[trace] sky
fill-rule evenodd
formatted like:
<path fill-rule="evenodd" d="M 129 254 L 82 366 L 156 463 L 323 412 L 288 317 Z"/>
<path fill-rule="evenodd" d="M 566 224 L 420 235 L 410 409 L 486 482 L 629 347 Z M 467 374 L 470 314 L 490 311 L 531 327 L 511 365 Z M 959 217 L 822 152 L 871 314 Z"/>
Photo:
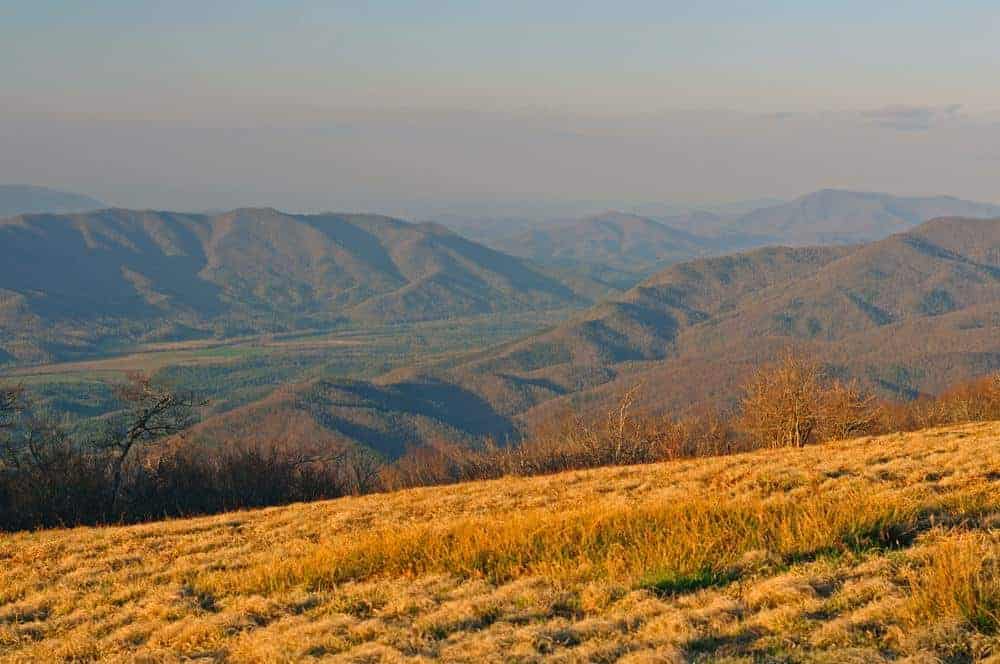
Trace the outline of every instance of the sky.
<path fill-rule="evenodd" d="M 691 204 L 768 197 L 786 198 L 830 186 L 907 194 L 947 194 L 996 201 L 1000 161 L 1000 9 L 996 2 L 855 1 L 821 2 L 511 0 L 505 2 L 180 0 L 149 2 L 142 0 L 0 0 L 0 182 L 38 184 L 80 191 L 122 206 L 185 209 L 270 205 L 291 210 L 354 209 L 421 215 L 439 210 L 500 208 L 529 201 L 668 202 Z"/>

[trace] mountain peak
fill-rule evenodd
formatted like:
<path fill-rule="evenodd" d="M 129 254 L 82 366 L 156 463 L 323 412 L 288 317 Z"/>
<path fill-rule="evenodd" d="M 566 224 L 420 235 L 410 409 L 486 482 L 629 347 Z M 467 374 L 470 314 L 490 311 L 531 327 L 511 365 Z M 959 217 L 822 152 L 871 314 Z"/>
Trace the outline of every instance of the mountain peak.
<path fill-rule="evenodd" d="M 1000 206 L 963 200 L 952 197 L 899 197 L 884 193 L 831 189 L 823 189 L 802 196 L 788 203 L 751 212 L 733 221 L 731 225 L 734 230 L 770 238 L 778 243 L 798 246 L 814 244 L 851 244 L 876 240 L 911 229 L 932 218 L 945 216 L 966 217 L 987 217 L 1000 216 Z"/>

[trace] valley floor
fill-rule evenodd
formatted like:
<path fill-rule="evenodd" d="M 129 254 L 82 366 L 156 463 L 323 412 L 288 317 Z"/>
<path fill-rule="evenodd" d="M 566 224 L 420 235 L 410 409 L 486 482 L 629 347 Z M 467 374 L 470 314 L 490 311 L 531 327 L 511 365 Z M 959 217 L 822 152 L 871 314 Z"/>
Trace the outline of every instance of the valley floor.
<path fill-rule="evenodd" d="M 1000 655 L 1000 423 L 985 423 L 735 456 L 482 482 L 120 528 L 84 528 L 0 535 L 0 661 L 293 661 L 327 658 L 348 661 L 890 661 L 976 661 Z"/>

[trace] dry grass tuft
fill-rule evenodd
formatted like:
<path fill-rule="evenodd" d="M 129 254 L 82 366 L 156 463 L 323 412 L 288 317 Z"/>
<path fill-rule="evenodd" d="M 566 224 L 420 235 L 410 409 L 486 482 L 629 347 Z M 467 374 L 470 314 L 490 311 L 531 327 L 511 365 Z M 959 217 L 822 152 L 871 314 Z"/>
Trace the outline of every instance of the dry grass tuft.
<path fill-rule="evenodd" d="M 929 552 L 923 564 L 907 573 L 907 579 L 911 589 L 910 608 L 914 621 L 920 625 L 947 617 L 955 618 L 984 633 L 995 634 L 1000 628 L 1000 533 L 994 532 L 985 534 L 979 533 L 965 534 L 943 543 Z"/>

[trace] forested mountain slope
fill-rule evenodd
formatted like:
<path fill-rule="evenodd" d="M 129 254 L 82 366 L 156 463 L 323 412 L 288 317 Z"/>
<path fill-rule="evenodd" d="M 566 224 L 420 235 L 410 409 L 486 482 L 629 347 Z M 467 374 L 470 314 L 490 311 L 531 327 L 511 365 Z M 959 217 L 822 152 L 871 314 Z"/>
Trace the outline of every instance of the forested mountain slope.
<path fill-rule="evenodd" d="M 510 439 L 524 423 L 538 422 L 573 402 L 592 414 L 602 413 L 627 387 L 642 382 L 641 404 L 668 412 L 681 412 L 702 403 L 724 404 L 738 395 L 741 383 L 752 368 L 777 358 L 791 346 L 819 358 L 840 376 L 857 378 L 886 396 L 910 397 L 1000 368 L 1000 220 L 936 219 L 911 231 L 862 246 L 773 248 L 673 265 L 620 296 L 589 309 L 547 331 L 464 358 L 461 362 L 393 372 L 361 388 L 333 382 L 293 389 L 298 398 L 268 403 L 274 423 L 305 417 L 332 438 L 364 443 L 391 455 L 434 436 L 471 439 L 490 435 L 499 440 Z M 217 433 L 246 431 L 241 424 L 257 406 L 251 404 L 244 413 L 205 424 Z M 404 438 L 384 435 L 398 423 L 418 421 Z M 254 426 L 257 436 L 269 428 Z"/>
<path fill-rule="evenodd" d="M 440 319 L 466 315 L 583 305 L 604 288 L 581 278 L 568 283 L 519 258 L 484 247 L 433 224 L 416 225 L 377 215 L 288 215 L 272 209 L 242 209 L 215 216 L 115 209 L 74 215 L 24 215 L 0 221 L 0 360 L 41 361 L 89 354 L 137 342 L 328 327 L 344 321 L 393 322 Z"/>

